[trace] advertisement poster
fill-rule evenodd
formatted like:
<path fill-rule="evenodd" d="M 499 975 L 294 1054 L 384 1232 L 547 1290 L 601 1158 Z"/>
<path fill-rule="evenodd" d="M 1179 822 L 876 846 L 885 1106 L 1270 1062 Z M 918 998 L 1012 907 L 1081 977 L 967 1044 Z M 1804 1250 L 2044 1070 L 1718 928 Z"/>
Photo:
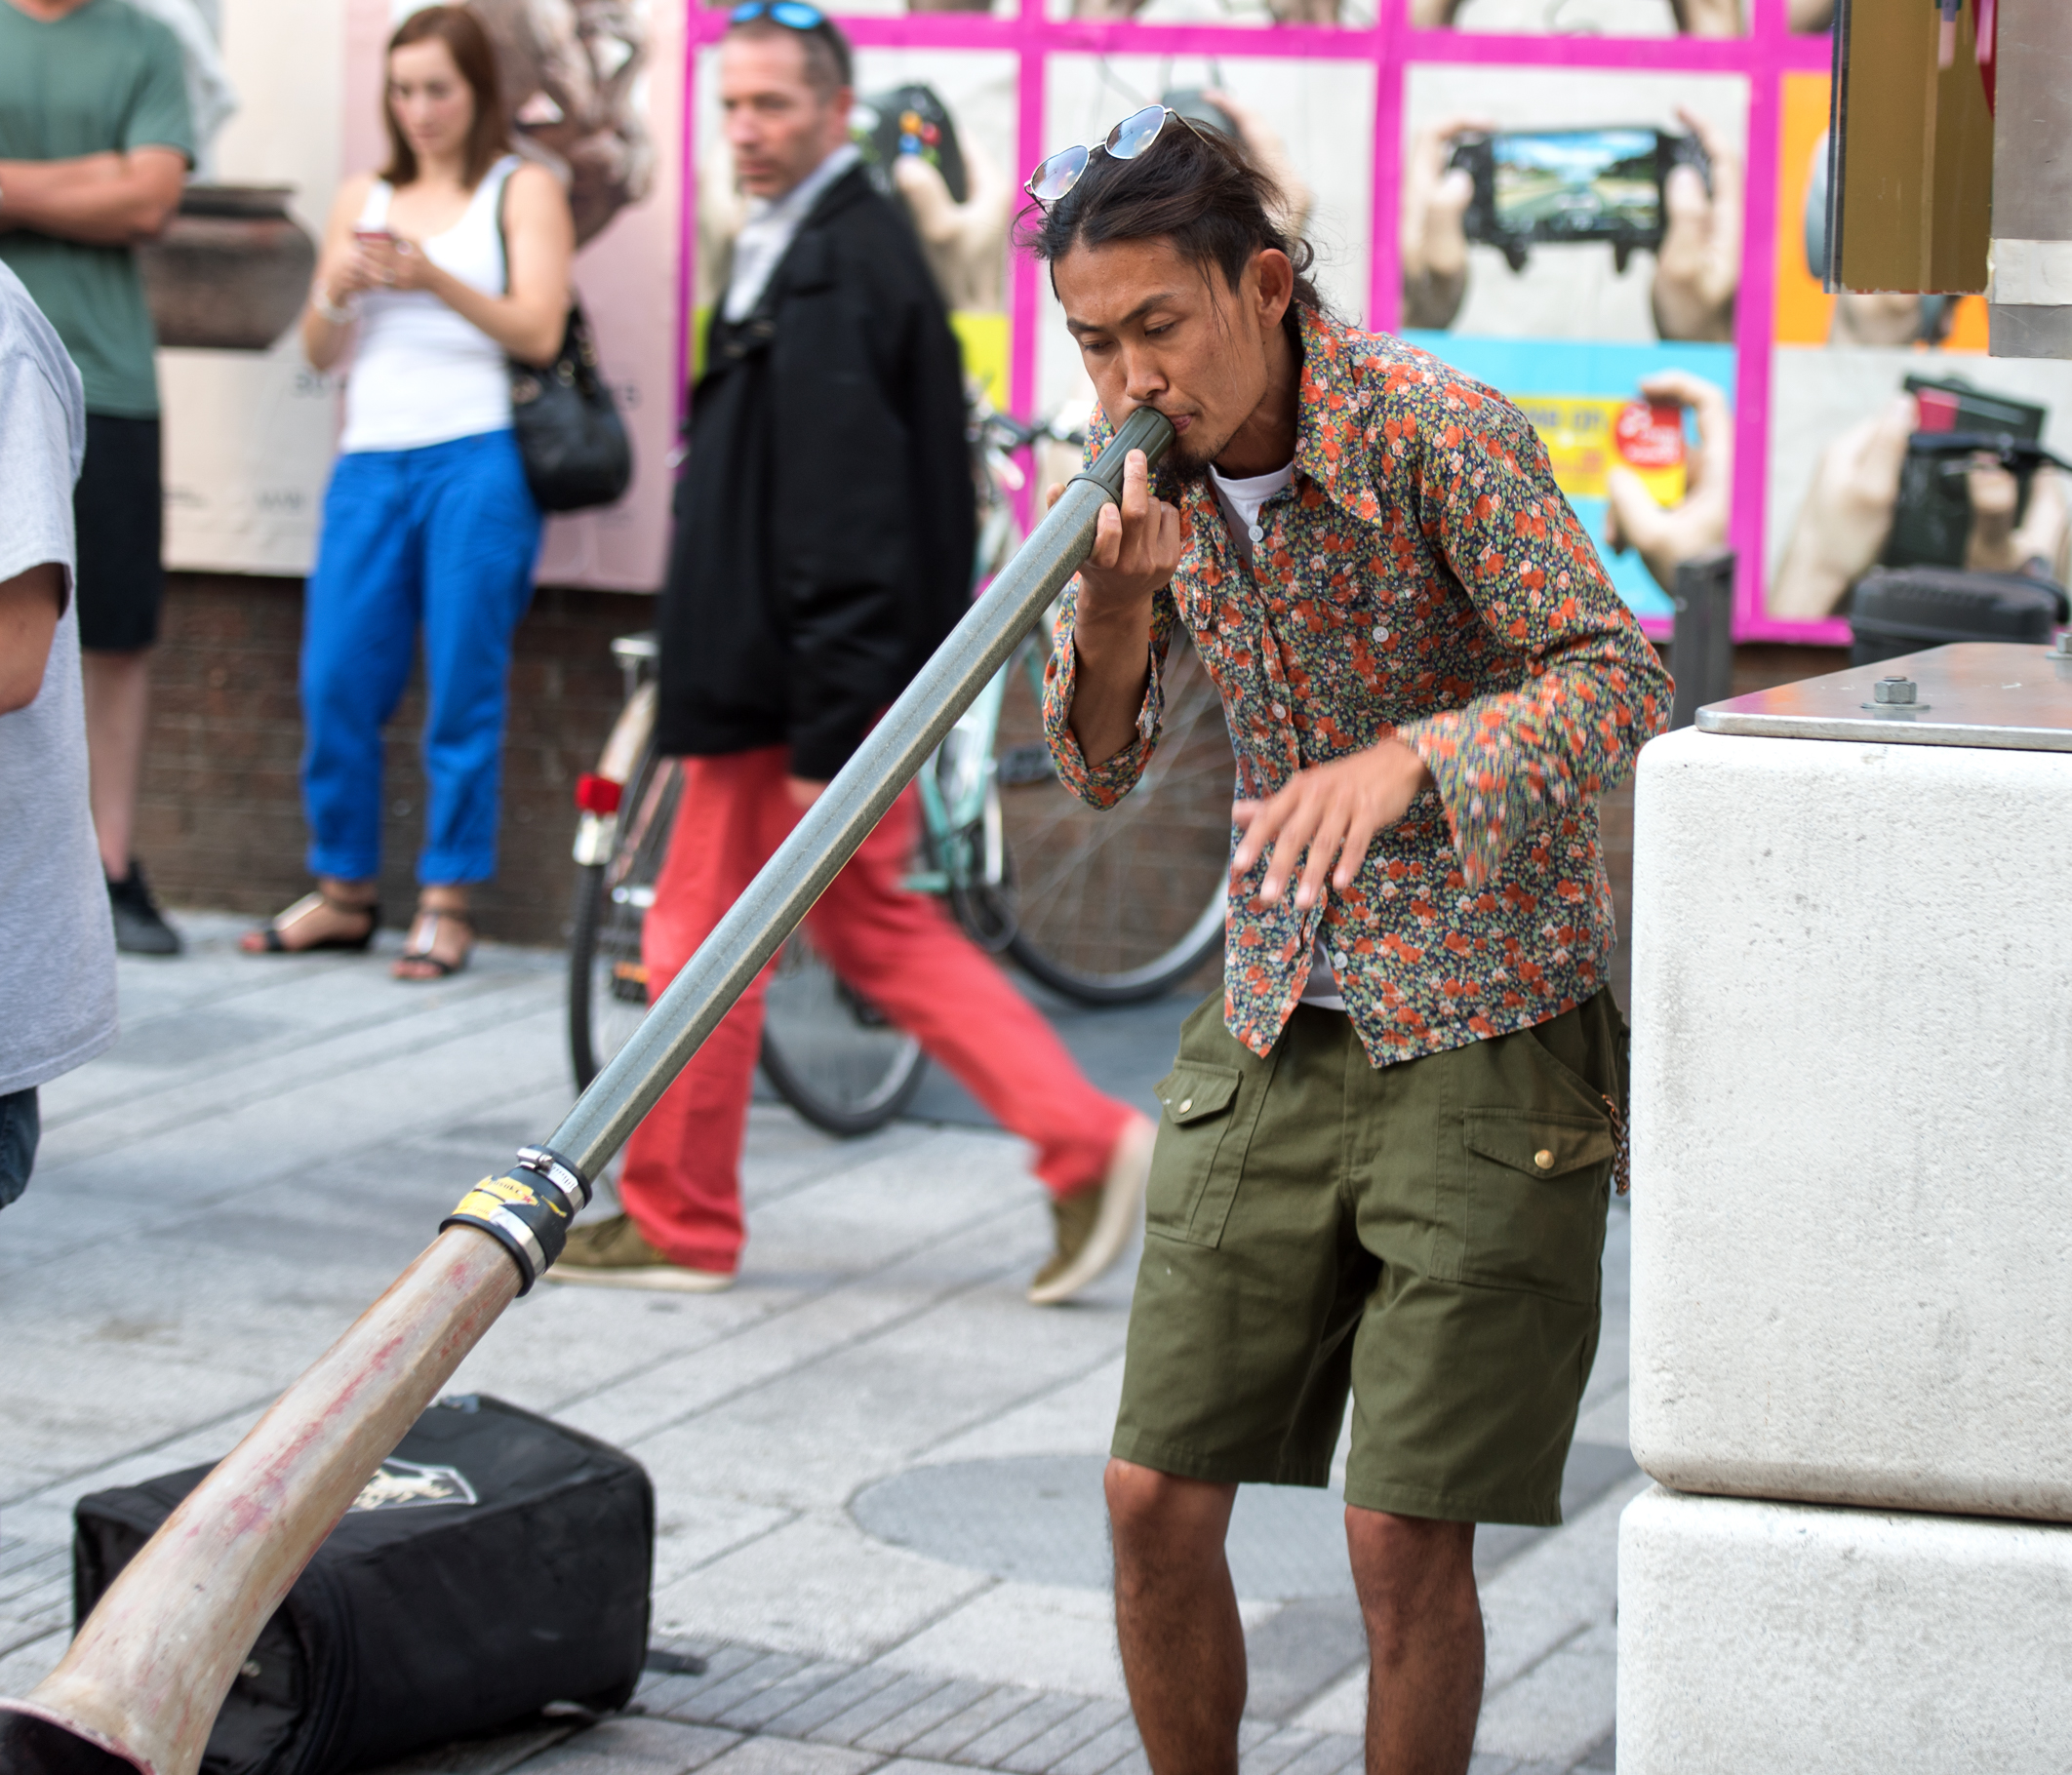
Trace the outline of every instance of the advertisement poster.
<path fill-rule="evenodd" d="M 1818 280 L 1829 82 L 1829 0 L 860 0 L 833 8 L 857 49 L 856 138 L 913 222 L 949 303 L 975 391 L 1021 415 L 1080 413 L 1092 395 L 1041 273 L 1007 245 L 1027 167 L 1152 100 L 1237 133 L 1273 172 L 1317 257 L 1318 284 L 1340 316 L 1402 335 L 1520 402 L 1623 597 L 1659 633 L 1679 561 L 1725 547 L 1736 555 L 1736 632 L 1743 638 L 1845 642 L 1848 588 L 1878 561 L 2066 572 L 2065 480 L 1947 456 L 1923 470 L 1920 435 L 1990 423 L 2072 457 L 2072 365 L 1989 360 L 1979 297 L 1828 296 Z M 726 11 L 670 0 L 479 0 L 512 69 L 528 149 L 574 176 L 585 223 L 577 276 L 637 440 L 640 476 L 622 506 L 551 525 L 542 579 L 652 590 L 665 552 L 671 454 L 704 322 L 741 219 L 713 93 Z M 337 419 L 337 386 L 303 367 L 292 334 L 266 353 L 165 351 L 174 564 L 293 572 L 307 569 Z M 394 0 L 150 0 L 209 11 L 239 106 L 217 139 L 218 178 L 293 183 L 293 214 L 314 232 L 341 175 L 378 159 L 380 41 L 408 6 Z M 1923 529 L 1916 494 L 1939 515 Z"/>

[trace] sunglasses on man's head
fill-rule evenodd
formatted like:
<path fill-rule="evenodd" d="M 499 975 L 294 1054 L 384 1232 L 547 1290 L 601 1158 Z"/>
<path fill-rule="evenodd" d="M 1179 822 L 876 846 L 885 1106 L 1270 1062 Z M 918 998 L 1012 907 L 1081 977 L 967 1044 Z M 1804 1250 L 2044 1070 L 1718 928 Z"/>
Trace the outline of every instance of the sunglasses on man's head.
<path fill-rule="evenodd" d="M 1152 104 L 1130 114 L 1113 127 L 1102 142 L 1091 148 L 1079 143 L 1046 157 L 1036 168 L 1022 188 L 1046 212 L 1063 198 L 1085 174 L 1096 152 L 1103 152 L 1113 159 L 1128 161 L 1142 156 L 1158 138 L 1168 118 L 1175 118 L 1199 135 L 1193 124 L 1180 113 L 1161 104 Z"/>
<path fill-rule="evenodd" d="M 817 8 L 801 0 L 742 0 L 729 14 L 730 24 L 738 25 L 766 18 L 786 28 L 803 31 L 817 30 L 827 23 L 825 15 Z"/>

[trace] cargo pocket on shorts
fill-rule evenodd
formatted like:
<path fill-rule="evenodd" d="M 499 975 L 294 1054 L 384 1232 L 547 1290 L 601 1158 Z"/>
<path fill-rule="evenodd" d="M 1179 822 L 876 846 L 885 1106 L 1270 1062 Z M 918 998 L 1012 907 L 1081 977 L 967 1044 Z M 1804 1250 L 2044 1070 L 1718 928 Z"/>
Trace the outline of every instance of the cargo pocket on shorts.
<path fill-rule="evenodd" d="M 1241 1075 L 1237 1068 L 1183 1059 L 1154 1089 L 1164 1107 L 1147 1189 L 1146 1231 L 1212 1247 L 1218 1244 L 1242 1164 L 1244 1139 L 1232 1140 Z"/>
<path fill-rule="evenodd" d="M 1460 1274 L 1463 1281 L 1538 1293 L 1580 1305 L 1595 1298 L 1611 1166 L 1616 1146 L 1607 1118 L 1584 1113 L 1485 1107 L 1461 1112 L 1465 1204 Z"/>

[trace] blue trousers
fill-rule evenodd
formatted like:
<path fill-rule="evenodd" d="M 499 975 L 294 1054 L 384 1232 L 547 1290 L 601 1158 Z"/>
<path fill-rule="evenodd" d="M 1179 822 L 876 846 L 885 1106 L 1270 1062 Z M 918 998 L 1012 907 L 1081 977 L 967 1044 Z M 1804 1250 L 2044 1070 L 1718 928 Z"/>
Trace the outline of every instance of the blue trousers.
<path fill-rule="evenodd" d="M 417 878 L 423 884 L 481 882 L 495 875 L 502 745 L 512 635 L 531 599 L 540 528 L 512 433 L 502 430 L 407 451 L 352 453 L 339 456 L 327 493 L 318 561 L 307 584 L 300 674 L 305 734 L 302 776 L 312 873 L 364 881 L 380 873 L 383 730 L 405 689 L 421 628 L 427 687 L 421 757 L 430 791 Z"/>

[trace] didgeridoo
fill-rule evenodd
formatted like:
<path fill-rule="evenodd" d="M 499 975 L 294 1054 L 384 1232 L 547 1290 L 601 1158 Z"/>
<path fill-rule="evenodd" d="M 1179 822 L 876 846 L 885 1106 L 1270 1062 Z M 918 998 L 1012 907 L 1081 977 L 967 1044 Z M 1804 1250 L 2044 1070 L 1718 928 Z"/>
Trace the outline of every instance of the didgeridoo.
<path fill-rule="evenodd" d="M 1090 553 L 1101 506 L 1119 501 L 1126 453 L 1141 449 L 1154 465 L 1174 441 L 1170 422 L 1146 408 L 1128 417 L 1096 464 L 1079 477 L 888 712 L 543 1146 L 524 1149 L 510 1172 L 473 1187 L 431 1244 L 204 1479 L 119 1575 L 88 1618 L 56 1670 L 22 1701 L 0 1700 L 0 1775 L 193 1775 L 223 1699 L 258 1635 L 351 1501 L 498 1316 L 551 1265 L 602 1168 L 774 954 Z"/>

